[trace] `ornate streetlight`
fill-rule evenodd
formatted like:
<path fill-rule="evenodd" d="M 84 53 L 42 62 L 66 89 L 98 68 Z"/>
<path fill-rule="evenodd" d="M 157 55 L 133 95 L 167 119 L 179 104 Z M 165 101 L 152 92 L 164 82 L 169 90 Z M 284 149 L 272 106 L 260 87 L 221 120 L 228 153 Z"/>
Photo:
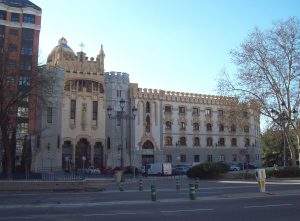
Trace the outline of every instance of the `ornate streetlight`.
<path fill-rule="evenodd" d="M 121 145 L 120 143 L 121 159 L 121 165 L 122 169 L 124 166 L 123 147 L 123 120 L 134 120 L 136 115 L 137 109 L 134 105 L 133 108 L 132 106 L 131 113 L 127 114 L 124 110 L 126 102 L 123 98 L 119 102 L 119 104 L 121 111 L 117 111 L 117 113 L 115 114 L 113 114 L 114 108 L 108 105 L 107 112 L 109 119 L 115 119 L 119 121 L 120 121 L 120 125 L 121 129 L 120 133 Z M 131 152 L 131 148 L 130 151 L 130 166 L 132 166 Z"/>

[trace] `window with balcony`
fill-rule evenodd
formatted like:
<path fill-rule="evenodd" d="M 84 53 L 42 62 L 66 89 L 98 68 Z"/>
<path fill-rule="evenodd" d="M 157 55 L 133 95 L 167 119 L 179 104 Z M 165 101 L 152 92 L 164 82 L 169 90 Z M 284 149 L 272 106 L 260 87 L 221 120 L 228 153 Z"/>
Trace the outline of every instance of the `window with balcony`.
<path fill-rule="evenodd" d="M 194 155 L 194 162 L 196 163 L 200 162 L 200 155 Z"/>
<path fill-rule="evenodd" d="M 170 121 L 166 121 L 165 126 L 166 131 L 167 130 L 171 130 L 172 128 L 172 122 Z"/>
<path fill-rule="evenodd" d="M 180 130 L 186 130 L 186 123 L 184 122 L 180 122 Z"/>
<path fill-rule="evenodd" d="M 14 22 L 19 22 L 20 20 L 20 14 L 16 13 L 11 13 L 11 21 Z"/>
<path fill-rule="evenodd" d="M 185 107 L 184 106 L 180 106 L 179 109 L 179 114 L 185 114 Z"/>
<path fill-rule="evenodd" d="M 35 24 L 35 15 L 29 14 L 23 14 L 23 22 L 26 23 Z"/>
<path fill-rule="evenodd" d="M 211 123 L 207 123 L 206 127 L 207 131 L 212 131 L 212 124 Z"/>
<path fill-rule="evenodd" d="M 219 132 L 224 132 L 224 126 L 225 125 L 221 124 L 219 126 Z"/>
<path fill-rule="evenodd" d="M 219 138 L 218 145 L 221 146 L 225 146 L 225 138 Z"/>
<path fill-rule="evenodd" d="M 180 137 L 179 141 L 179 145 L 184 146 L 186 146 L 186 138 L 184 137 Z"/>
<path fill-rule="evenodd" d="M 205 116 L 210 117 L 212 116 L 212 110 L 208 108 L 205 110 Z"/>
<path fill-rule="evenodd" d="M 168 136 L 166 136 L 165 139 L 165 146 L 172 146 L 172 137 Z"/>
<path fill-rule="evenodd" d="M 164 112 L 167 113 L 171 113 L 172 111 L 172 109 L 170 105 L 166 105 L 164 108 Z"/>
<path fill-rule="evenodd" d="M 213 156 L 211 155 L 207 155 L 207 161 L 209 162 L 213 162 Z"/>
<path fill-rule="evenodd" d="M 193 123 L 193 130 L 195 131 L 199 131 L 199 127 L 200 129 L 199 124 L 200 123 Z"/>
<path fill-rule="evenodd" d="M 236 147 L 237 145 L 237 139 L 235 138 L 231 138 L 231 146 Z"/>
<path fill-rule="evenodd" d="M 200 141 L 199 137 L 195 137 L 194 140 L 194 146 L 200 146 Z"/>
<path fill-rule="evenodd" d="M 196 107 L 194 107 L 192 111 L 192 114 L 197 116 L 198 114 L 199 116 L 199 109 Z"/>
<path fill-rule="evenodd" d="M 210 137 L 208 137 L 207 140 L 207 146 L 210 147 L 213 145 L 213 139 Z"/>

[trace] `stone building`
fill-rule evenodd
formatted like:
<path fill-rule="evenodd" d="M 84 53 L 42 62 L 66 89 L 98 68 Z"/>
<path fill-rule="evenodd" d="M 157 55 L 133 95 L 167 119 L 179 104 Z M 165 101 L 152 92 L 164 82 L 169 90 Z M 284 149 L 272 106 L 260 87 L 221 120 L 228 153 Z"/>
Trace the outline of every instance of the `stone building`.
<path fill-rule="evenodd" d="M 131 166 L 140 167 L 148 163 L 161 162 L 169 162 L 173 164 L 195 164 L 208 161 L 215 161 L 249 163 L 260 165 L 260 123 L 258 107 L 254 103 L 242 104 L 233 98 L 217 96 L 146 89 L 139 88 L 138 84 L 130 83 L 129 74 L 120 72 L 104 72 L 104 52 L 102 46 L 96 59 L 92 58 L 87 58 L 84 52 L 74 53 L 63 37 L 49 55 L 47 63 L 48 68 L 60 73 L 60 76 L 64 76 L 60 111 L 52 111 L 51 114 L 44 112 L 47 116 L 54 114 L 53 119 L 61 119 L 61 122 L 53 122 L 48 125 L 49 130 L 44 133 L 44 140 L 41 145 L 44 151 L 38 150 L 42 153 L 35 158 L 35 170 L 47 167 L 58 170 L 80 169 L 92 166 L 99 168 L 109 168 Z M 48 118 L 44 117 L 44 121 Z"/>

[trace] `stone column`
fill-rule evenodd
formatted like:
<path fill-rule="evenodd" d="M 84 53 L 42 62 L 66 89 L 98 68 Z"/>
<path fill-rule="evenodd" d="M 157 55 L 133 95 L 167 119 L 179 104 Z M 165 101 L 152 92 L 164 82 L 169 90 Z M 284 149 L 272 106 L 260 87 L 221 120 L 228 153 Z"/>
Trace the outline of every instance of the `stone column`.
<path fill-rule="evenodd" d="M 91 148 L 90 157 L 91 161 L 89 162 L 91 162 L 91 166 L 94 166 L 94 150 L 95 142 L 93 139 L 90 144 L 91 146 L 90 150 Z"/>

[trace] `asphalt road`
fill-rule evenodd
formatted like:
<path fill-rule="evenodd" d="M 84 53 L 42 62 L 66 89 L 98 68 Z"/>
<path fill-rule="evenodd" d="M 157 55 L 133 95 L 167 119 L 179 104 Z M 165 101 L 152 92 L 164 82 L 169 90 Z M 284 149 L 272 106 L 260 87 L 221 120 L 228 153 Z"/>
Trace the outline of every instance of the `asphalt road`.
<path fill-rule="evenodd" d="M 49 193 L 45 192 L 35 193 L 0 193 L 0 220 L 94 220 L 153 220 L 157 221 L 162 220 L 243 220 L 273 220 L 299 220 L 300 212 L 300 182 L 288 181 L 274 182 L 267 185 L 268 194 L 258 192 L 257 185 L 255 182 L 238 182 L 204 181 L 200 182 L 200 188 L 195 201 L 191 201 L 188 197 L 188 181 L 183 181 L 181 191 L 176 191 L 173 180 L 161 179 L 163 180 L 156 180 L 157 189 L 157 202 L 151 202 L 150 197 L 150 193 L 147 185 L 154 182 L 151 180 L 144 181 L 145 187 L 144 191 L 140 192 L 137 189 L 137 183 L 129 183 L 125 185 L 125 192 L 120 192 L 113 186 L 102 192 L 59 192 Z"/>

